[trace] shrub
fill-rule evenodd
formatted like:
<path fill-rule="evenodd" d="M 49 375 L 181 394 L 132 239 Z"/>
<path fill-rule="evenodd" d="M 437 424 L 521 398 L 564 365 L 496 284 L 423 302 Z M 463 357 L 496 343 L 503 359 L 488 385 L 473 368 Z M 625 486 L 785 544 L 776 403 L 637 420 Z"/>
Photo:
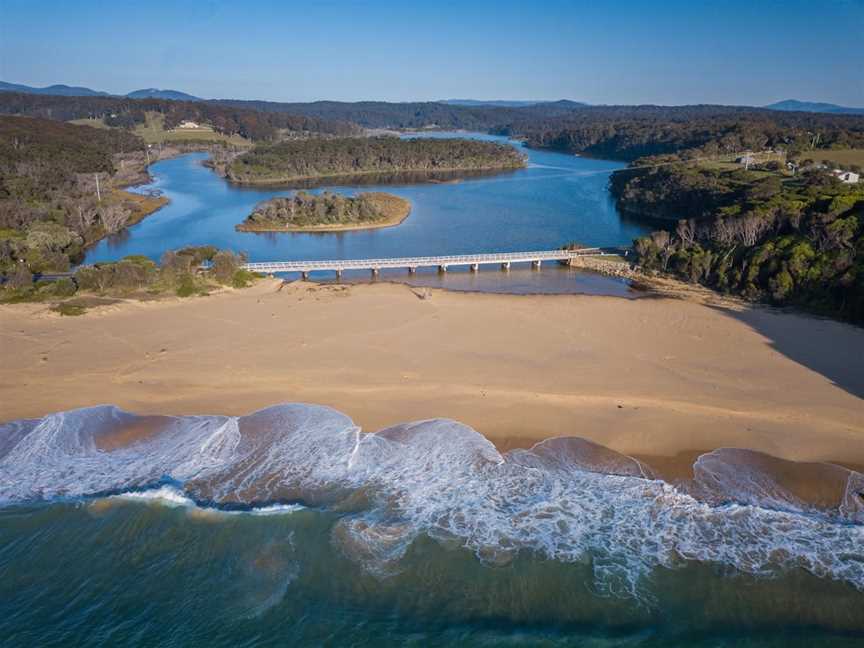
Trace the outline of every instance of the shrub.
<path fill-rule="evenodd" d="M 73 296 L 77 291 L 77 287 L 72 279 L 68 278 L 64 278 L 55 282 L 54 289 L 54 294 L 61 297 L 66 297 Z"/>
<path fill-rule="evenodd" d="M 219 251 L 213 258 L 212 272 L 218 283 L 227 284 L 231 283 L 242 262 L 241 258 L 230 251 Z"/>
<path fill-rule="evenodd" d="M 58 313 L 62 316 L 79 316 L 86 313 L 86 307 L 80 304 L 69 302 L 62 302 L 62 303 L 55 305 L 51 310 Z"/>
<path fill-rule="evenodd" d="M 7 284 L 9 288 L 15 289 L 19 289 L 32 287 L 33 283 L 33 276 L 27 264 L 18 262 L 15 266 L 9 277 Z"/>
<path fill-rule="evenodd" d="M 199 292 L 198 288 L 192 275 L 188 274 L 182 276 L 179 281 L 175 293 L 180 297 L 189 297 Z"/>
<path fill-rule="evenodd" d="M 237 269 L 234 273 L 232 279 L 232 286 L 235 288 L 245 288 L 252 285 L 257 277 L 256 273 L 243 269 Z"/>
<path fill-rule="evenodd" d="M 199 265 L 205 261 L 209 261 L 213 259 L 219 251 L 215 246 L 191 246 L 179 250 L 175 253 L 178 255 L 186 256 L 190 258 L 190 265 L 196 266 Z"/>

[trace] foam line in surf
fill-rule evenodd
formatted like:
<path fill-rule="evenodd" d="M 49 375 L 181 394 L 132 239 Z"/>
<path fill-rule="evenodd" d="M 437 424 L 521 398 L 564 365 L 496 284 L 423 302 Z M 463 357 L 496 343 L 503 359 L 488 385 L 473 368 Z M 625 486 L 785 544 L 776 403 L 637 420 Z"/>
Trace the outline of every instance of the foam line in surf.
<path fill-rule="evenodd" d="M 841 468 L 808 468 L 820 479 L 834 480 L 818 502 L 807 502 L 789 464 L 780 469 L 763 455 L 726 449 L 702 456 L 695 466 L 696 480 L 685 488 L 655 479 L 649 468 L 631 458 L 578 438 L 549 439 L 530 449 L 500 453 L 483 435 L 456 421 L 438 419 L 402 424 L 374 433 L 362 433 L 348 416 L 327 407 L 288 403 L 243 416 L 161 417 L 145 420 L 109 406 L 65 412 L 0 427 L 0 499 L 9 503 L 141 490 L 168 479 L 181 486 L 168 499 L 248 507 L 298 501 L 317 506 L 354 502 L 332 530 L 332 541 L 344 553 L 381 578 L 396 573 L 407 548 L 419 534 L 469 548 L 485 561 L 502 564 L 521 551 L 535 552 L 550 559 L 591 564 L 598 592 L 640 596 L 640 583 L 657 567 L 674 568 L 689 560 L 729 565 L 745 573 L 771 575 L 785 569 L 802 569 L 864 589 L 864 509 L 854 498 L 863 476 Z"/>

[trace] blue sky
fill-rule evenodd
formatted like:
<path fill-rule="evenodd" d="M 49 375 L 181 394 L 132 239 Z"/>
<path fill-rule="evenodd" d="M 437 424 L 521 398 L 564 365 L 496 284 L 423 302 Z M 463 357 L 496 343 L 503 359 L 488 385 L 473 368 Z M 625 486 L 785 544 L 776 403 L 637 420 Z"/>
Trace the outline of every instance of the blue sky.
<path fill-rule="evenodd" d="M 380 99 L 394 101 L 452 98 L 571 99 L 599 103 L 715 103 L 761 105 L 790 97 L 864 107 L 864 0 L 593 1 L 370 1 L 164 1 L 0 0 L 0 80 L 37 85 L 63 83 L 122 93 L 144 87 L 174 88 L 207 98 L 255 98 L 284 101 Z"/>

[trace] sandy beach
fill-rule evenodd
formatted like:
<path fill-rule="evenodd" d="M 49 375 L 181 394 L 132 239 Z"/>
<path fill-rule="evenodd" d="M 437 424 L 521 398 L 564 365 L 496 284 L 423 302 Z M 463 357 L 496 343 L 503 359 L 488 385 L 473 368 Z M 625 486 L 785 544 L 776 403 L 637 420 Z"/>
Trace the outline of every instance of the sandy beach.
<path fill-rule="evenodd" d="M 430 291 L 420 298 L 420 290 L 394 284 L 339 286 L 264 280 L 254 287 L 195 299 L 124 303 L 100 308 L 79 317 L 59 317 L 42 304 L 0 306 L 0 419 L 7 421 L 108 402 L 141 414 L 243 414 L 277 403 L 293 401 L 325 404 L 341 410 L 369 431 L 412 420 L 445 416 L 467 423 L 505 449 L 556 436 L 580 436 L 673 472 L 702 452 L 721 447 L 743 447 L 798 461 L 832 461 L 854 468 L 864 463 L 864 330 L 836 322 L 760 308 L 727 308 L 662 297 L 633 299 L 589 296 L 517 296 Z"/>

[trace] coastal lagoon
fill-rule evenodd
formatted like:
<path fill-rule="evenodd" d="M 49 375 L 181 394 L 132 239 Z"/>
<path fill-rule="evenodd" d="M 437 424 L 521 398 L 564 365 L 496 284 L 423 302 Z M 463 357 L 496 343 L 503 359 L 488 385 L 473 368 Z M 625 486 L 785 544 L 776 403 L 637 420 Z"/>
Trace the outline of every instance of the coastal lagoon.
<path fill-rule="evenodd" d="M 296 283 L 277 291 L 262 284 L 247 290 L 81 318 L 9 320 L 6 384 L 48 395 L 53 410 L 67 395 L 97 394 L 98 401 L 160 404 L 189 393 L 214 405 L 184 416 L 139 415 L 105 404 L 0 424 L 0 635 L 3 646 L 263 646 L 304 645 L 752 647 L 859 646 L 864 639 L 864 474 L 833 464 L 793 464 L 744 450 L 709 449 L 667 474 L 638 452 L 631 456 L 579 437 L 588 420 L 610 438 L 630 433 L 654 451 L 682 419 L 689 444 L 709 412 L 735 433 L 771 441 L 769 424 L 806 426 L 807 438 L 854 429 L 852 396 L 779 356 L 754 329 L 723 327 L 724 314 L 683 302 L 567 297 L 510 297 L 448 293 L 423 301 L 394 286 L 333 287 Z M 167 249 L 206 244 L 247 252 L 252 261 L 378 257 L 554 248 L 571 241 L 598 246 L 626 245 L 649 228 L 621 217 L 608 196 L 607 179 L 618 163 L 529 150 L 528 169 L 443 184 L 397 182 L 386 189 L 413 202 L 412 216 L 395 228 L 335 234 L 249 234 L 233 230 L 257 202 L 292 190 L 233 187 L 204 166 L 205 154 L 186 155 L 154 164 L 152 185 L 172 199 L 168 206 L 88 252 L 88 264 L 139 253 L 156 259 Z M 461 400 L 468 414 L 504 394 L 514 399 L 501 414 L 510 429 L 555 404 L 569 413 L 565 430 L 537 423 L 543 435 L 505 447 L 457 420 L 404 416 L 364 431 L 346 413 L 351 388 L 354 400 L 393 412 L 412 396 L 434 399 L 433 416 L 443 416 L 449 400 Z M 591 292 L 627 296 L 626 283 L 551 265 L 542 268 L 417 275 L 417 284 L 490 292 Z M 301 402 L 304 388 L 332 389 L 340 402 L 333 408 Z M 273 406 L 233 417 L 245 389 Z M 799 391 L 810 396 L 800 412 L 786 401 Z M 842 339 L 823 330 L 798 339 Z M 351 194 L 367 186 L 333 187 Z"/>
<path fill-rule="evenodd" d="M 124 232 L 101 242 L 88 252 L 85 263 L 116 260 L 130 254 L 142 254 L 157 260 L 165 250 L 207 244 L 246 253 L 251 261 L 369 258 L 555 249 L 572 241 L 591 246 L 629 246 L 633 239 L 649 231 L 651 227 L 620 215 L 608 191 L 609 174 L 623 164 L 525 148 L 519 143 L 505 138 L 460 132 L 426 134 L 422 136 L 474 137 L 512 143 L 529 156 L 527 169 L 474 177 L 463 175 L 460 181 L 423 183 L 389 178 L 384 190 L 410 200 L 412 212 L 402 224 L 389 228 L 338 233 L 241 233 L 233 229 L 263 200 L 292 193 L 292 188 L 254 188 L 232 185 L 203 165 L 207 154 L 196 153 L 158 162 L 150 168 L 154 183 L 135 189 L 141 191 L 162 190 L 171 203 Z M 540 281 L 514 266 L 512 291 L 626 293 L 626 285 L 621 281 L 552 266 L 545 268 Z M 423 284 L 471 290 L 507 290 L 500 277 L 488 277 L 489 269 L 469 281 L 458 271 L 451 277 L 422 279 Z M 319 187 L 348 194 L 381 189 L 382 185 L 359 185 Z M 382 273 L 382 279 L 406 279 L 403 273 Z M 315 279 L 331 278 L 333 273 L 312 275 Z M 346 274 L 348 280 L 359 275 Z"/>

